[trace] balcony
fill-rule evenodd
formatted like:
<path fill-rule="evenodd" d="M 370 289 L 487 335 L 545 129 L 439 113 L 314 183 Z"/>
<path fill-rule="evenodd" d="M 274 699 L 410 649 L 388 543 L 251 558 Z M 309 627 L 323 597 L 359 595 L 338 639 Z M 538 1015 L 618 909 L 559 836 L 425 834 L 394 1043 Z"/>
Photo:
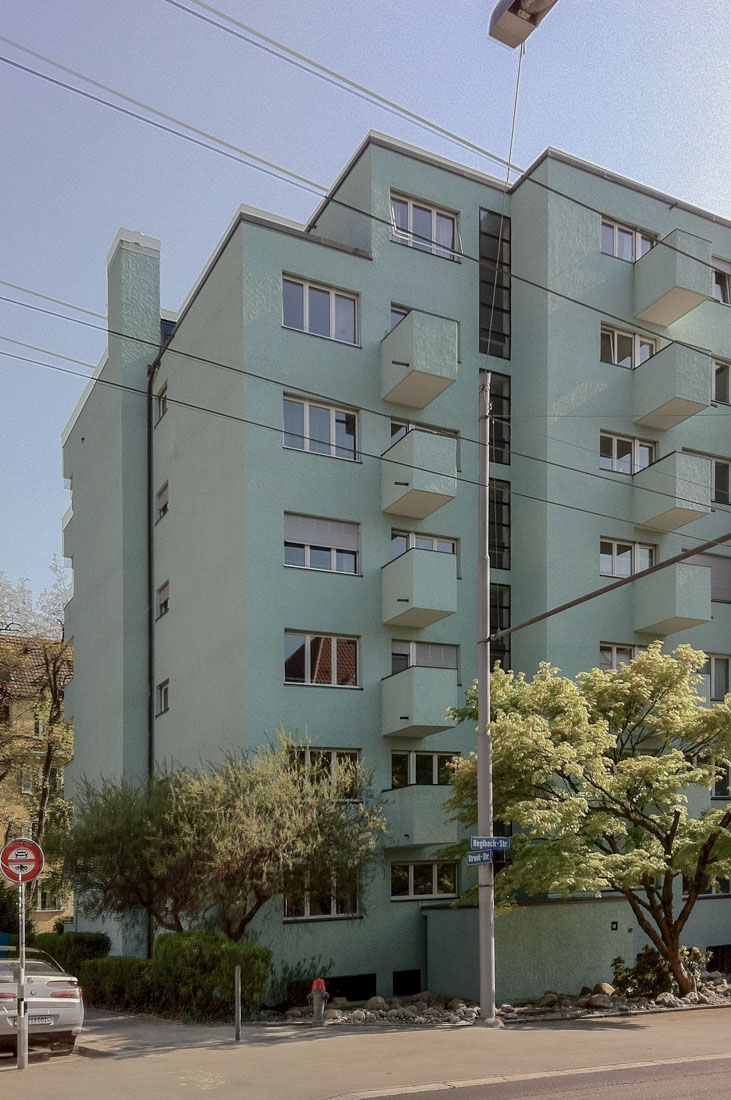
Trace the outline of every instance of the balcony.
<path fill-rule="evenodd" d="M 675 426 L 709 406 L 711 401 L 711 372 L 709 355 L 672 343 L 634 370 L 632 378 L 634 419 L 637 424 L 654 429 L 666 430 Z"/>
<path fill-rule="evenodd" d="M 710 513 L 711 507 L 710 469 L 708 460 L 699 456 L 676 452 L 656 462 L 633 476 L 633 511 L 634 523 L 638 527 L 664 532 L 675 530 Z"/>
<path fill-rule="evenodd" d="M 446 709 L 457 704 L 457 671 L 453 669 L 414 666 L 382 679 L 382 736 L 424 737 L 453 727 L 454 723 L 445 717 Z"/>
<path fill-rule="evenodd" d="M 411 430 L 384 453 L 382 464 L 382 510 L 388 513 L 422 520 L 453 499 L 456 492 L 456 438 L 420 430 Z"/>
<path fill-rule="evenodd" d="M 634 263 L 633 310 L 637 320 L 668 327 L 710 297 L 710 279 L 711 247 L 710 242 L 686 232 L 674 230 Z"/>
<path fill-rule="evenodd" d="M 415 408 L 423 408 L 457 380 L 457 322 L 448 319 L 411 310 L 381 342 L 381 396 L 385 401 Z"/>
<path fill-rule="evenodd" d="M 423 628 L 456 612 L 457 591 L 456 578 L 456 555 L 423 549 L 412 548 L 382 568 L 382 612 L 384 625 Z"/>
<path fill-rule="evenodd" d="M 681 562 L 634 582 L 634 631 L 659 637 L 675 633 L 711 621 L 711 593 L 710 570 Z"/>
<path fill-rule="evenodd" d="M 433 845 L 447 846 L 456 843 L 460 838 L 458 824 L 447 817 L 442 805 L 452 792 L 451 786 L 429 785 L 410 785 L 383 793 L 386 813 L 388 830 L 385 844 L 387 848 Z"/>
<path fill-rule="evenodd" d="M 73 555 L 73 509 L 71 504 L 66 511 L 62 519 L 62 556 L 70 559 Z"/>

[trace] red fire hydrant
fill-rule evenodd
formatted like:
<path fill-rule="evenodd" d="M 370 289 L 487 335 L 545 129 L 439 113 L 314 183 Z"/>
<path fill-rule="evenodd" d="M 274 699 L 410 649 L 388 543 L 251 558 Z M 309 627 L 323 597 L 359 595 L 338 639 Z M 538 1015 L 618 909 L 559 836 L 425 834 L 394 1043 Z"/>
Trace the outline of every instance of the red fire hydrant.
<path fill-rule="evenodd" d="M 325 1022 L 324 1015 L 325 1006 L 329 996 L 325 988 L 325 983 L 323 979 L 313 979 L 311 991 L 308 995 L 308 999 L 313 1007 L 313 1026 L 324 1026 Z"/>

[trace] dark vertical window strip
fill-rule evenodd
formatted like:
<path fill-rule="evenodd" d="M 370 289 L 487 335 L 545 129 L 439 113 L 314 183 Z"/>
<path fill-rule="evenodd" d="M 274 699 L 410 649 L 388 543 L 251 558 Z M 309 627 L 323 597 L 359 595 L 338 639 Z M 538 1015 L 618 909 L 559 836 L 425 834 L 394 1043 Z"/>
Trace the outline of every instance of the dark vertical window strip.
<path fill-rule="evenodd" d="M 500 214 L 481 208 L 479 243 L 480 269 L 479 300 L 479 349 L 482 353 L 509 360 L 511 356 L 511 219 L 503 216 L 501 232 L 500 225 Z M 492 313 L 492 325 L 490 319 Z"/>

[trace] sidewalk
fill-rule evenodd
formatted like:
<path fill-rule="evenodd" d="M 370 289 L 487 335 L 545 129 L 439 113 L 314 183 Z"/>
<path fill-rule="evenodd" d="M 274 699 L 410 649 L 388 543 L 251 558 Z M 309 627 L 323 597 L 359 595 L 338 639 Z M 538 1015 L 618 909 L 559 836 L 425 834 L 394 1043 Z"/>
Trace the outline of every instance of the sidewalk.
<path fill-rule="evenodd" d="M 725 1061 L 731 1071 L 728 1038 L 731 1013 L 723 1009 L 514 1026 L 494 1031 L 472 1026 L 401 1030 L 371 1027 L 244 1027 L 240 1044 L 234 1043 L 231 1027 L 189 1027 L 166 1021 L 89 1011 L 88 1025 L 78 1043 L 90 1056 L 57 1058 L 19 1074 L 9 1065 L 0 1069 L 0 1093 L 4 1098 L 38 1095 L 85 1100 L 111 1100 L 132 1095 L 174 1100 L 202 1091 L 217 1096 L 239 1096 L 247 1100 L 355 1100 L 411 1090 L 418 1085 L 452 1091 L 471 1083 L 534 1081 L 549 1075 L 573 1079 L 578 1070 L 598 1074 L 606 1067 L 669 1066 L 698 1062 L 699 1072 Z"/>

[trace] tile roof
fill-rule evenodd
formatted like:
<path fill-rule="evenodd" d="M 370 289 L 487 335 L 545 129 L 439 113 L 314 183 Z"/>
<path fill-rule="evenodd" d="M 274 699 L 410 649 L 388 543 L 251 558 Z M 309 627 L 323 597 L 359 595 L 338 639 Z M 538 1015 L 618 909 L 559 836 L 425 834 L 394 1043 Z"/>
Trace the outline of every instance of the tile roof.
<path fill-rule="evenodd" d="M 44 658 L 44 650 L 48 647 L 51 653 L 58 653 L 63 643 L 50 639 L 43 639 L 6 635 L 0 635 L 0 694 L 6 698 L 24 699 L 35 696 L 43 689 L 46 678 L 46 668 Z M 65 686 L 73 677 L 73 655 L 71 649 L 67 646 L 67 652 L 63 655 L 60 672 L 61 686 Z"/>

